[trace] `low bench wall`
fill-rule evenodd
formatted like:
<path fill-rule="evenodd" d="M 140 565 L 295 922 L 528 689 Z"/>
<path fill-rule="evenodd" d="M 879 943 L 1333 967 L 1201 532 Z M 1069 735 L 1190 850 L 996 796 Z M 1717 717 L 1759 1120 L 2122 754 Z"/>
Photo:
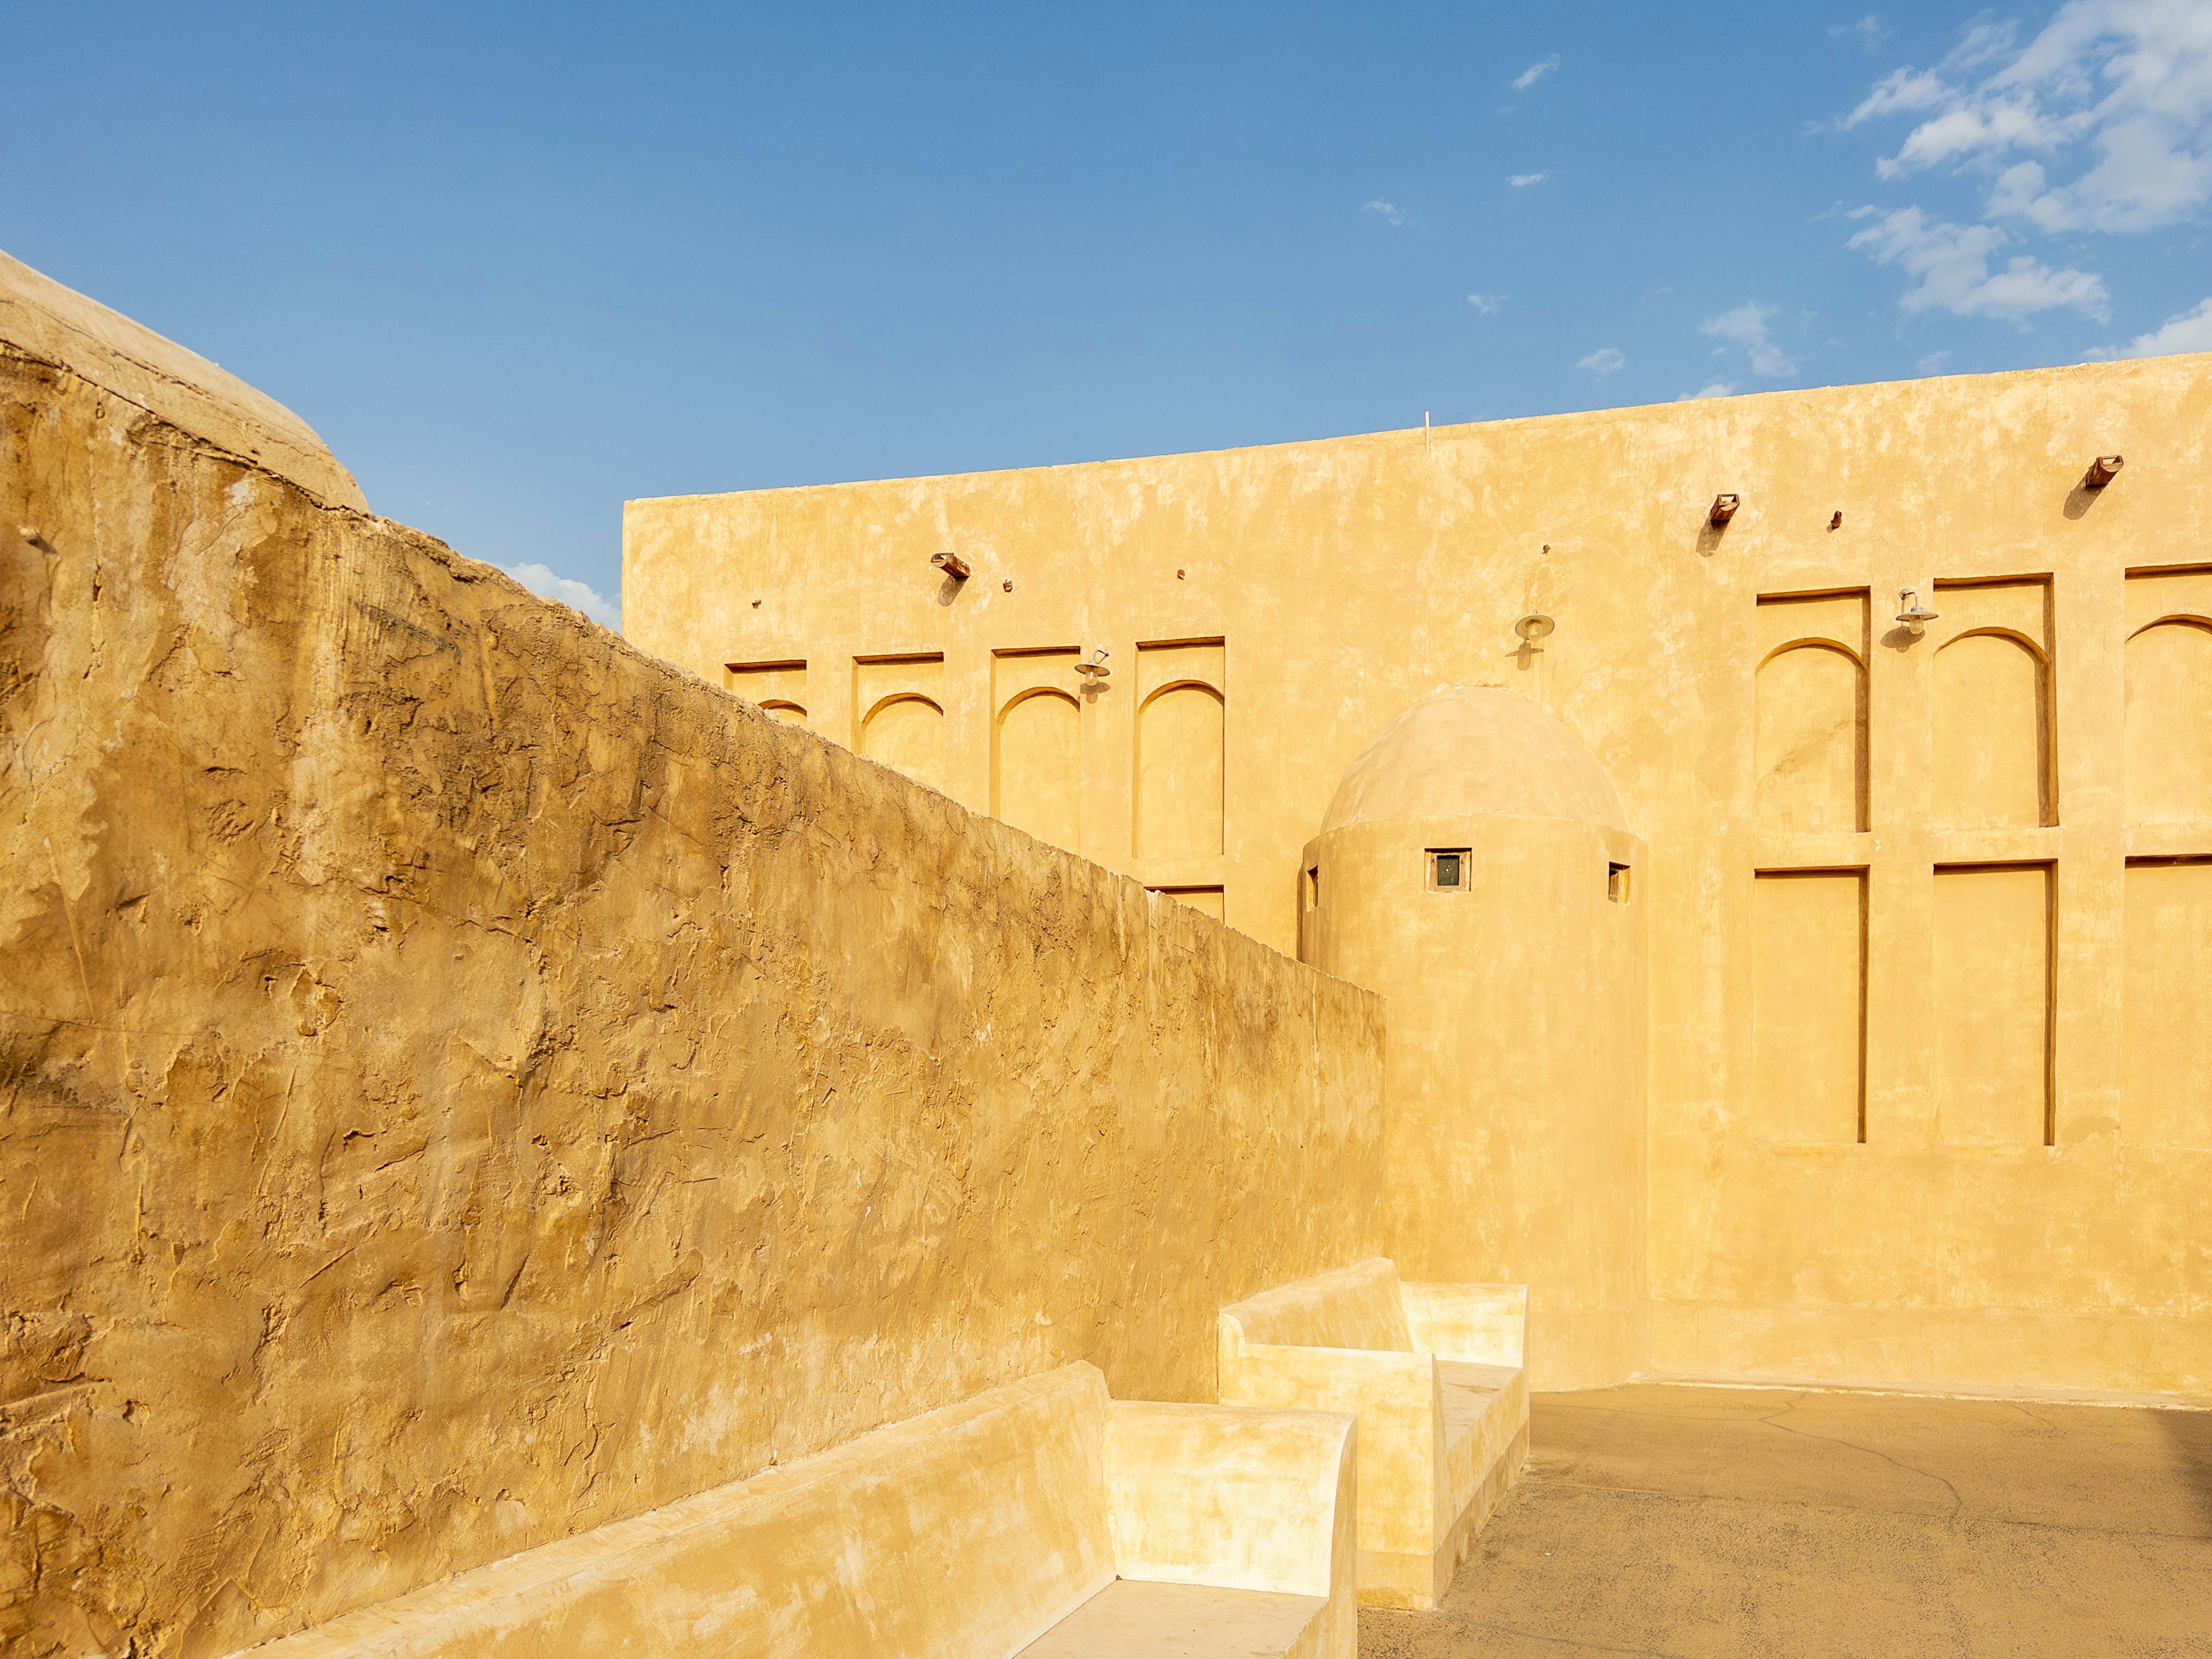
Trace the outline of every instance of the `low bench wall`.
<path fill-rule="evenodd" d="M 1122 1651 L 1188 1651 L 1191 1637 L 1243 1654 L 1255 1625 L 1277 1638 L 1250 1648 L 1290 1659 L 1352 1659 L 1356 1644 L 1353 1423 L 1343 1415 L 1110 1401 L 1099 1371 L 1079 1362 L 863 1436 L 829 1451 L 501 1561 L 252 1650 L 251 1659 L 646 1659 L 681 1653 L 730 1659 L 1002 1659 L 1037 1644 L 1087 1651 L 1129 1613 L 1169 1613 L 1164 1643 L 1131 1642 Z"/>

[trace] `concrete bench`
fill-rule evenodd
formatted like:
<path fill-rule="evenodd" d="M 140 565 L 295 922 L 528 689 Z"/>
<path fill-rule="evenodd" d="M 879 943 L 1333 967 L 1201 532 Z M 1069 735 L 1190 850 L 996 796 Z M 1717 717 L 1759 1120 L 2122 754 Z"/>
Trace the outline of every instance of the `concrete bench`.
<path fill-rule="evenodd" d="M 1394 1263 L 1379 1258 L 1266 1292 L 1220 1311 L 1219 1396 L 1224 1403 L 1353 1413 L 1359 1421 L 1358 1600 L 1373 1604 L 1428 1608 L 1437 1604 L 1475 1534 L 1517 1474 L 1527 1454 L 1528 1408 L 1523 1358 L 1526 1286 L 1400 1283 Z"/>
<path fill-rule="evenodd" d="M 1354 1659 L 1354 1425 L 1348 1415 L 1111 1401 L 1100 1371 L 1080 1363 L 863 1436 L 835 1449 L 520 1555 L 252 1650 L 255 1659 L 613 1659 L 868 1656 L 872 1659 L 1223 1653 Z"/>

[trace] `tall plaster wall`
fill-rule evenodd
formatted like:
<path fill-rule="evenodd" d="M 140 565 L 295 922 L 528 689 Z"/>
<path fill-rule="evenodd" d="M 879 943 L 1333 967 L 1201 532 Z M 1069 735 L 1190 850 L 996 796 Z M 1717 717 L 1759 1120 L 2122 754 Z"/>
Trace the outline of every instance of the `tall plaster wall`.
<path fill-rule="evenodd" d="M 2187 1010 L 2212 924 L 2212 866 L 2142 862 L 2211 854 L 2212 763 L 2212 357 L 2195 356 L 1749 397 L 1095 465 L 630 502 L 623 593 L 632 638 L 707 675 L 751 663 L 805 664 L 816 729 L 851 742 L 850 663 L 874 653 L 936 657 L 947 791 L 988 806 L 995 653 L 1105 646 L 1117 676 L 1081 696 L 1082 848 L 1153 885 L 1218 884 L 1228 922 L 1285 950 L 1296 948 L 1300 854 L 1352 757 L 1395 714 L 1442 686 L 1503 685 L 1558 713 L 1603 761 L 1644 842 L 1650 984 L 1644 1369 L 1678 1373 L 2124 1390 L 2212 1391 L 2212 1026 Z M 1134 841 L 1143 642 L 1221 641 L 1223 852 L 1176 866 L 1149 860 Z M 2051 866 L 2043 927 L 2022 879 L 1980 880 L 1988 863 Z M 1887 622 L 1909 585 L 1944 617 L 1918 638 Z M 2081 487 L 2091 457 L 2121 452 L 2127 468 L 2101 493 Z M 1540 653 L 1512 631 L 1528 611 L 1559 621 Z M 949 550 L 975 573 L 951 584 L 927 562 Z M 1724 531 L 1707 522 L 1719 491 L 1743 501 Z M 2030 1133 L 2043 1089 L 2051 1145 Z"/>
<path fill-rule="evenodd" d="M 1211 1399 L 1218 1305 L 1382 1248 L 1378 1001 L 748 707 L 401 526 L 321 499 L 40 353 L 0 343 L 0 1649 L 27 1654 L 219 1654 L 1074 1358 L 1097 1363 L 1120 1396 Z"/>

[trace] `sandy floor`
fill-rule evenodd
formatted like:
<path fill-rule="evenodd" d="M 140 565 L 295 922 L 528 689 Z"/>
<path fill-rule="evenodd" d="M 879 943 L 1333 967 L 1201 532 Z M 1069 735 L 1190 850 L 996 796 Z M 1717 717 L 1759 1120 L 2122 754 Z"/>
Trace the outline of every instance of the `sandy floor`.
<path fill-rule="evenodd" d="M 1553 1659 L 1584 1653 L 1703 1659 L 1709 1656 L 2212 1656 L 2212 1413 L 1798 1391 L 1639 1385 L 1535 1400 L 1531 1462 L 1435 1614 L 1362 1610 L 1362 1659 Z"/>

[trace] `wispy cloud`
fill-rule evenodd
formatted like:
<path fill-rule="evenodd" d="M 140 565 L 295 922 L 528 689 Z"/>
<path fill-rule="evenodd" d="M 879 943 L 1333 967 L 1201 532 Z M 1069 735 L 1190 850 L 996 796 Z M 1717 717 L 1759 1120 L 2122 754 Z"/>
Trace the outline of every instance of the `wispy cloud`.
<path fill-rule="evenodd" d="M 1878 177 L 1894 183 L 1938 172 L 1978 184 L 1979 223 L 1957 224 L 1918 208 L 1862 208 L 1852 216 L 1867 222 L 1848 245 L 1909 275 L 1901 308 L 2014 319 L 2065 307 L 2102 320 L 2110 314 L 2109 295 L 2099 274 L 2024 252 L 2039 238 L 2138 234 L 2200 220 L 2212 205 L 2212 6 L 2201 0 L 2068 0 L 2023 46 L 2014 23 L 1984 20 L 1970 26 L 1933 67 L 1903 66 L 1884 75 L 1836 126 L 1846 131 L 1899 117 L 1912 123 L 1893 152 L 1874 161 Z M 2140 337 L 2147 341 L 2186 327 L 2185 316 Z"/>
<path fill-rule="evenodd" d="M 572 606 L 604 627 L 619 633 L 621 623 L 619 605 L 583 582 L 557 575 L 543 563 L 525 563 L 504 568 L 507 573 L 534 593 Z"/>
<path fill-rule="evenodd" d="M 1547 176 L 1543 171 L 1510 175 L 1508 180 L 1509 185 L 1514 189 L 1522 189 L 1542 182 Z"/>
<path fill-rule="evenodd" d="M 1725 398 L 1735 394 L 1735 387 L 1728 382 L 1713 381 L 1696 392 L 1680 394 L 1675 401 L 1686 401 L 1709 398 Z"/>
<path fill-rule="evenodd" d="M 2136 337 L 2119 355 L 2134 357 L 2192 352 L 2212 351 L 2212 297 L 2209 297 L 2196 307 L 2167 319 L 2160 328 Z"/>
<path fill-rule="evenodd" d="M 1831 39 L 1856 38 L 1864 47 L 1871 50 L 1889 38 L 1891 32 L 1879 14 L 1868 14 L 1851 22 L 1830 27 L 1826 32 Z"/>
<path fill-rule="evenodd" d="M 1502 294 L 1489 294 L 1476 292 L 1466 295 L 1468 303 L 1475 308 L 1480 314 L 1487 315 L 1495 313 L 1499 308 L 1505 296 Z"/>
<path fill-rule="evenodd" d="M 2001 228 L 1986 224 L 1966 226 L 1933 217 L 1916 206 L 1886 211 L 1869 206 L 1856 210 L 1849 216 L 1869 222 L 1846 245 L 1867 252 L 1878 264 L 1896 264 L 1911 278 L 1899 302 L 1907 313 L 1936 309 L 2014 321 L 2043 311 L 2069 307 L 2101 321 L 2109 316 L 2109 295 L 2100 276 L 2072 267 L 2056 269 L 2026 254 L 2011 257 L 2002 270 L 1991 270 L 1992 259 L 2014 240 Z"/>
<path fill-rule="evenodd" d="M 1403 210 L 1391 203 L 1378 198 L 1368 201 L 1362 205 L 1361 211 L 1377 213 L 1393 226 L 1401 226 L 1406 222 L 1406 216 Z"/>
<path fill-rule="evenodd" d="M 1933 375 L 1938 374 L 1951 355 L 1948 349 L 1930 352 L 1917 361 L 1915 366 L 1916 373 L 1924 375 Z"/>
<path fill-rule="evenodd" d="M 1608 346 L 1595 350 L 1578 361 L 1574 367 L 1589 370 L 1601 379 L 1626 368 L 1626 357 L 1619 349 Z"/>
<path fill-rule="evenodd" d="M 2186 221 L 2212 202 L 2212 9 L 2201 0 L 2070 0 L 2025 47 L 2017 47 L 2012 24 L 1978 23 L 1934 69 L 1900 68 L 1884 76 L 1841 124 L 1847 128 L 1898 113 L 1921 116 L 1893 155 L 1878 160 L 1877 173 L 1890 180 L 1942 167 L 1987 178 L 1986 216 L 2045 232 L 2143 230 Z"/>
<path fill-rule="evenodd" d="M 1560 60 L 1559 54 L 1555 53 L 1532 65 L 1513 79 L 1511 85 L 1516 91 L 1526 91 L 1559 67 Z"/>
<path fill-rule="evenodd" d="M 1773 308 L 1749 301 L 1743 305 L 1701 323 L 1700 331 L 1730 346 L 1740 347 L 1747 352 L 1753 374 L 1765 378 L 1781 378 L 1796 372 L 1797 361 L 1785 353 L 1771 338 L 1767 324 L 1777 313 Z"/>

